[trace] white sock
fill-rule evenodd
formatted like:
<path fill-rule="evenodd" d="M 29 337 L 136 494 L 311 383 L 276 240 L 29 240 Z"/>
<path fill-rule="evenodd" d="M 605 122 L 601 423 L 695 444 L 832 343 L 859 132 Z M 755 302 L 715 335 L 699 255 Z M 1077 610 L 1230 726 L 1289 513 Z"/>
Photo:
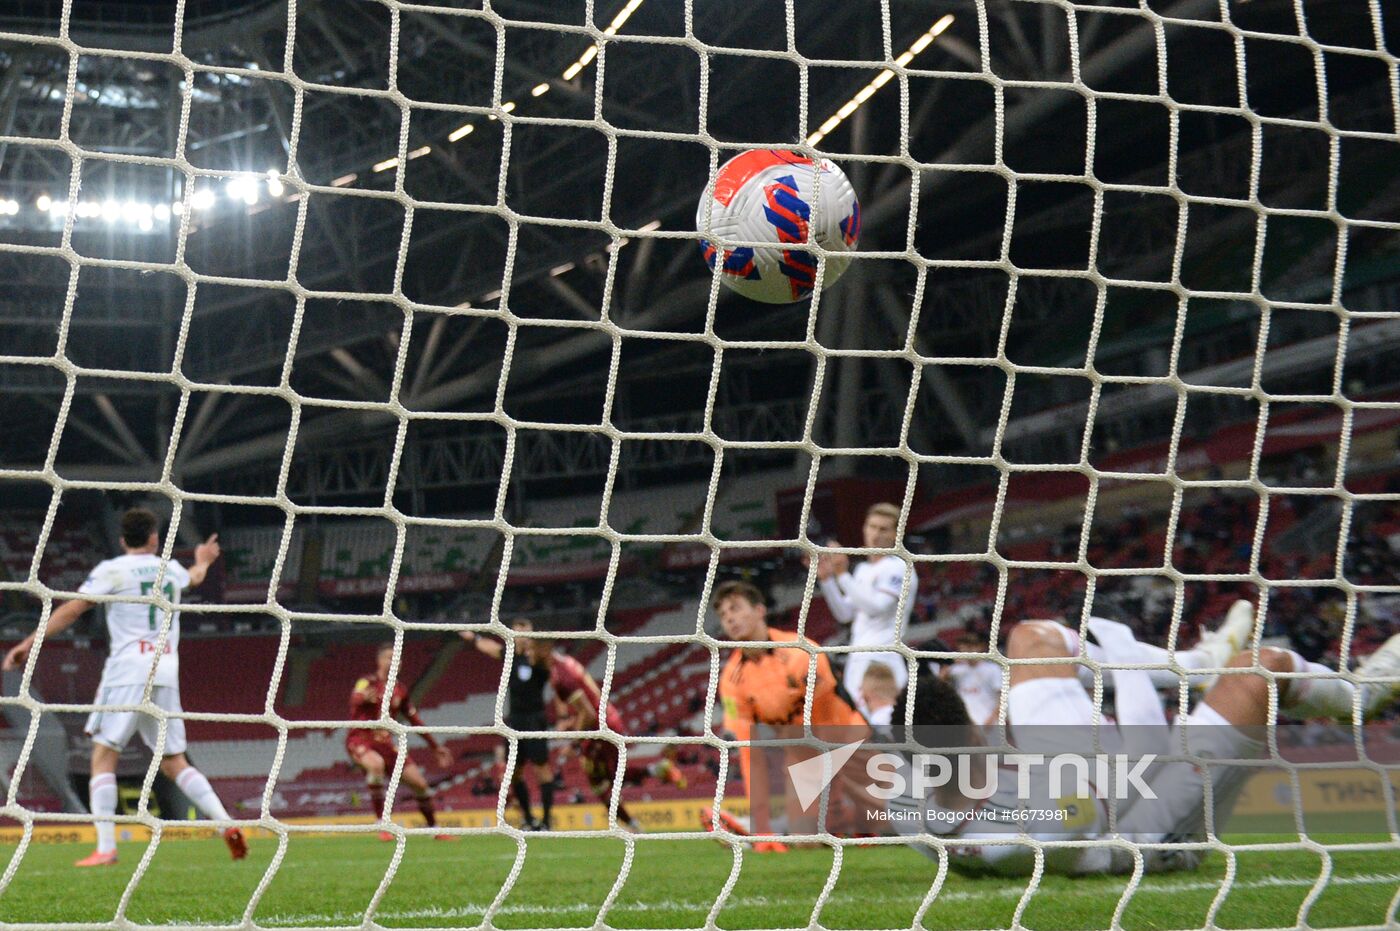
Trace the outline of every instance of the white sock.
<path fill-rule="evenodd" d="M 1169 651 L 1165 648 L 1139 642 L 1138 647 L 1142 655 L 1142 662 L 1147 663 L 1174 664 L 1188 670 L 1211 667 L 1215 665 L 1210 655 L 1207 651 L 1197 649 Z"/>
<path fill-rule="evenodd" d="M 117 784 L 115 775 L 111 773 L 101 773 L 90 778 L 89 787 L 89 802 L 92 814 L 96 816 L 111 816 L 115 814 L 117 799 Z M 94 820 L 97 837 L 97 852 L 106 854 L 116 850 L 114 822 L 110 820 Z"/>
<path fill-rule="evenodd" d="M 1164 648 L 1140 642 L 1136 643 L 1140 654 L 1131 662 L 1166 666 L 1174 663 L 1187 671 L 1214 666 L 1214 662 L 1207 652 L 1198 650 L 1179 650 L 1173 653 Z M 1170 668 L 1144 670 L 1156 689 L 1179 689 L 1182 677 Z M 1107 653 L 1103 647 L 1095 643 L 1088 643 L 1086 653 L 1088 659 L 1101 663 L 1109 662 Z M 1079 639 L 1077 632 L 1062 626 L 1067 646 L 1073 655 L 1078 655 Z M 1079 667 L 1079 679 L 1086 688 L 1092 689 L 1094 678 L 1093 671 L 1087 667 Z M 1105 672 L 1103 677 L 1111 683 L 1111 672 Z M 1193 682 L 1205 677 L 1194 677 Z"/>
<path fill-rule="evenodd" d="M 180 772 L 176 779 L 177 786 L 191 801 L 205 818 L 212 820 L 229 820 L 228 814 L 206 777 L 191 765 Z"/>
<path fill-rule="evenodd" d="M 1326 718 L 1339 721 L 1349 721 L 1352 715 L 1355 687 L 1326 666 L 1308 661 L 1295 652 L 1289 650 L 1295 672 L 1311 674 L 1306 678 L 1289 678 L 1280 695 L 1281 709 L 1298 718 Z"/>

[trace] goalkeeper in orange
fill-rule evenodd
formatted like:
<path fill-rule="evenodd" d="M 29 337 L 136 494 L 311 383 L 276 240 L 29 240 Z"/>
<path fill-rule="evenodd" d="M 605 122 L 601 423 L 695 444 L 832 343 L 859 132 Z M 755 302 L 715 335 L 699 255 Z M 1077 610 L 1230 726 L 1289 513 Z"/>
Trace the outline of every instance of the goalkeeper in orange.
<path fill-rule="evenodd" d="M 732 641 L 794 643 L 792 647 L 759 646 L 734 649 L 720 674 L 719 693 L 724 715 L 723 727 L 742 742 L 753 738 L 755 724 L 771 726 L 778 737 L 803 737 L 804 711 L 810 702 L 812 734 L 830 744 L 847 744 L 867 738 L 871 730 L 852 699 L 840 686 L 826 655 L 816 651 L 814 643 L 797 633 L 769 628 L 764 594 L 749 582 L 729 581 L 717 586 L 712 602 L 726 637 Z M 750 801 L 752 833 L 756 835 L 772 834 L 767 754 L 740 747 L 740 767 Z M 848 801 L 870 813 L 878 810 L 879 802 L 866 796 L 862 782 L 843 776 L 853 761 L 831 783 L 845 788 Z M 806 814 L 797 805 L 794 791 L 786 791 L 789 832 L 800 833 L 798 823 L 815 830 L 815 803 Z M 741 822 L 730 813 L 705 811 L 706 828 L 713 830 L 716 819 L 732 834 L 749 834 Z M 821 751 L 801 745 L 783 748 L 786 767 L 814 757 Z M 757 852 L 787 852 L 787 845 L 774 839 L 754 843 Z M 836 817 L 837 799 L 833 793 L 828 813 L 828 824 Z M 808 682 L 811 666 L 815 663 L 815 681 L 809 697 Z"/>

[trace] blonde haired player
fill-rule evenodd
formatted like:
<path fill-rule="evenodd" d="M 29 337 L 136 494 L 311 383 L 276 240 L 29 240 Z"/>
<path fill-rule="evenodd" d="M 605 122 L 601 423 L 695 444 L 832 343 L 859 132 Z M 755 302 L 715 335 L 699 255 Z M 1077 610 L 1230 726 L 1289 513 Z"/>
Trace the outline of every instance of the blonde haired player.
<path fill-rule="evenodd" d="M 850 646 L 855 647 L 893 647 L 901 631 L 908 625 L 914 601 L 911 570 L 906 563 L 895 555 L 873 556 L 864 560 L 852 570 L 844 553 L 819 557 L 817 571 L 821 594 L 838 622 L 851 626 Z M 873 662 L 890 666 L 900 689 L 907 683 L 907 668 L 900 653 L 868 650 L 848 653 L 842 678 L 843 687 L 850 696 L 857 696 L 866 670 Z M 895 504 L 879 503 L 869 508 L 863 527 L 863 546 L 869 549 L 888 549 L 895 546 L 900 509 Z"/>
<path fill-rule="evenodd" d="M 896 702 L 901 692 L 901 688 L 891 668 L 883 663 L 871 663 L 867 667 L 862 680 L 859 697 L 861 702 L 867 709 L 867 719 L 872 726 L 882 728 L 892 725 L 892 713 Z"/>
<path fill-rule="evenodd" d="M 205 819 L 229 821 L 228 814 L 205 776 L 187 762 L 184 720 L 168 717 L 164 745 L 159 744 L 159 720 L 143 712 L 98 710 L 91 713 L 84 730 L 93 739 L 89 791 L 97 838 L 97 850 L 75 864 L 81 868 L 116 864 L 115 823 L 106 819 L 115 814 L 117 798 L 116 768 L 120 753 L 137 732 L 152 751 L 162 753 L 161 771 L 191 800 Z M 157 660 L 155 650 L 166 619 L 155 604 L 118 601 L 109 603 L 105 612 L 111 647 L 94 703 L 103 706 L 140 705 L 147 680 L 155 666 L 151 702 L 160 710 L 174 714 L 182 713 L 179 692 L 179 611 L 171 613 L 163 653 Z M 99 563 L 79 589 L 80 594 L 116 596 L 120 598 L 148 597 L 154 592 L 176 606 L 184 589 L 201 584 L 221 552 L 215 534 L 195 549 L 195 563 L 187 570 L 174 560 L 165 563 L 157 554 L 160 546 L 157 516 L 149 510 L 135 507 L 120 518 L 123 555 Z M 51 638 L 72 625 L 96 603 L 79 598 L 64 603 L 51 612 L 44 635 Z M 25 662 L 36 637 L 32 633 L 7 653 L 0 668 L 13 670 Z M 245 858 L 248 848 L 240 829 L 230 826 L 222 833 L 234 860 Z"/>

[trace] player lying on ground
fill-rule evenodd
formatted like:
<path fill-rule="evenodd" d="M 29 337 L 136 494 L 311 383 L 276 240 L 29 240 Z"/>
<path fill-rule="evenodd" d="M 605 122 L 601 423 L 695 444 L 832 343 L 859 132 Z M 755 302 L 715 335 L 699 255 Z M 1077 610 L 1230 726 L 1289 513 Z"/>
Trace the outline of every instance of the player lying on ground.
<path fill-rule="evenodd" d="M 105 710 L 100 707 L 87 720 L 85 730 L 92 740 L 89 798 L 97 835 L 97 850 L 77 863 L 80 868 L 116 864 L 115 823 L 102 817 L 115 815 L 117 800 L 116 768 L 121 752 L 136 732 L 153 752 L 162 754 L 161 771 L 178 786 L 206 819 L 226 822 L 230 817 L 205 776 L 187 762 L 185 720 L 168 716 L 164 745 L 159 742 L 159 720 L 145 712 Z M 180 636 L 180 612 L 165 613 L 152 603 L 108 602 L 106 613 L 110 650 L 94 702 L 98 706 L 141 705 L 145 687 L 155 665 L 151 704 L 172 715 L 181 713 L 178 649 Z M 195 563 L 187 570 L 173 560 L 162 565 L 157 516 L 151 511 L 138 507 L 123 514 L 120 524 L 124 555 L 99 563 L 79 589 L 82 594 L 137 598 L 157 593 L 172 605 L 179 605 L 182 590 L 201 584 L 220 553 L 216 534 L 195 549 Z M 51 612 L 44 637 L 53 637 L 69 627 L 97 603 L 80 598 L 63 603 Z M 32 634 L 8 651 L 0 667 L 8 671 L 24 664 L 37 635 Z M 246 857 L 247 847 L 240 829 L 228 826 L 222 834 L 235 860 Z M 163 654 L 156 658 L 156 645 L 168 617 L 168 627 Z"/>
<path fill-rule="evenodd" d="M 376 819 L 391 817 L 392 799 L 386 810 L 385 782 L 397 763 L 399 745 L 389 731 L 367 727 L 352 729 L 346 737 L 346 749 L 352 762 L 364 772 L 372 810 Z M 350 701 L 350 719 L 358 721 L 378 721 L 381 717 L 394 646 L 389 643 L 381 646 L 377 654 L 377 670 L 360 678 L 355 684 Z M 421 769 L 411 757 L 405 757 L 401 779 L 414 793 L 418 808 L 429 827 L 437 826 L 431 790 Z M 396 681 L 389 695 L 388 717 L 393 720 L 402 717 L 412 725 L 422 727 L 424 723 L 402 683 Z M 422 737 L 433 752 L 435 762 L 443 769 L 451 768 L 451 752 L 427 732 Z M 395 835 L 386 831 L 380 833 L 381 840 L 392 841 Z M 452 840 L 452 835 L 437 835 L 437 840 Z"/>
<path fill-rule="evenodd" d="M 556 787 L 556 774 L 551 764 L 548 740 L 543 738 L 520 738 L 518 742 L 516 763 L 510 784 L 512 793 L 521 809 L 524 830 L 551 830 L 553 798 Z M 551 674 L 547 665 L 533 663 L 529 655 L 528 640 L 515 637 L 507 684 L 507 708 L 504 724 L 512 730 L 542 732 L 550 730 L 546 709 L 545 692 Z M 498 661 L 504 657 L 505 645 L 499 640 L 478 636 L 472 631 L 461 631 L 460 636 L 482 653 Z M 525 763 L 534 770 L 540 792 L 542 813 L 539 821 L 533 817 L 529 787 L 525 780 Z M 534 629 L 532 621 L 517 617 L 510 624 L 516 632 L 528 632 Z M 497 764 L 504 764 L 511 743 L 507 737 L 497 748 Z"/>
<path fill-rule="evenodd" d="M 1054 796 L 1047 767 L 1030 770 L 1029 795 L 1019 792 L 1016 778 L 997 779 L 996 794 L 979 802 L 945 786 L 922 800 L 909 791 L 889 802 L 890 821 L 902 835 L 930 835 L 945 842 L 950 864 L 962 870 L 1023 874 L 1035 868 L 1034 848 L 1016 839 L 1050 842 L 1044 849 L 1046 870 L 1070 874 L 1132 871 L 1134 858 L 1128 845 L 1058 846 L 1054 843 L 1115 838 L 1142 845 L 1145 870 L 1154 871 L 1195 868 L 1206 848 L 1183 846 L 1203 842 L 1209 829 L 1218 834 L 1255 766 L 1200 765 L 1181 759 L 1157 763 L 1144 778 L 1158 799 L 1138 798 L 1118 813 L 1116 834 L 1110 832 L 1105 800 Z M 1173 726 L 1171 747 L 1186 747 L 1195 758 L 1250 761 L 1268 756 L 1267 733 L 1271 691 L 1277 690 L 1278 712 L 1297 719 L 1350 720 L 1357 688 L 1341 676 L 1286 649 L 1260 648 L 1257 669 L 1251 649 L 1253 610 L 1249 602 L 1237 602 L 1223 627 L 1183 658 L 1195 668 L 1228 667 L 1252 671 L 1221 674 L 1194 708 Z M 1080 633 L 1056 622 L 1035 621 L 1016 625 L 1007 643 L 1011 667 L 1008 715 L 1016 750 L 1023 753 L 1084 753 L 1082 741 L 1096 718 L 1091 694 L 1080 681 Z M 937 725 L 968 736 L 964 746 L 975 746 L 984 732 L 975 727 L 952 685 L 927 675 L 917 682 L 913 720 L 916 727 Z M 1391 704 L 1400 685 L 1400 635 L 1396 635 L 1362 663 L 1356 675 L 1372 680 L 1360 686 L 1360 709 L 1369 717 Z M 1099 642 L 1088 644 L 1087 656 L 1099 663 L 1153 662 L 1136 658 L 1160 649 L 1136 642 L 1125 626 L 1093 618 L 1087 628 Z M 1133 680 L 1133 670 L 1113 670 L 1118 717 L 1145 721 L 1161 710 L 1155 688 Z M 988 815 L 1020 808 L 1067 812 L 1058 829 L 1036 829 L 1019 820 L 997 820 Z M 1207 824 L 1204 803 L 1209 785 L 1215 818 Z M 919 849 L 937 860 L 938 846 L 919 845 Z M 903 720 L 903 699 L 894 717 Z M 936 732 L 947 742 L 949 730 Z"/>
<path fill-rule="evenodd" d="M 733 641 L 791 643 L 792 647 L 758 645 L 734 649 L 720 674 L 719 695 L 723 708 L 723 728 L 741 742 L 754 739 L 754 725 L 768 725 L 774 737 L 803 737 L 804 711 L 810 704 L 810 721 L 815 737 L 839 744 L 864 739 L 870 731 L 866 720 L 834 676 L 827 656 L 817 650 L 816 643 L 795 633 L 769 627 L 764 594 L 749 582 L 729 581 L 716 587 L 712 602 L 726 638 Z M 727 812 L 707 813 L 707 820 L 718 820 L 730 833 L 764 835 L 772 834 L 771 814 L 767 802 L 768 770 L 766 753 L 753 753 L 750 747 L 739 748 L 741 774 L 750 800 L 751 822 L 749 829 Z M 867 796 L 863 783 L 845 779 L 845 770 L 836 782 L 855 803 L 855 809 L 863 813 L 879 803 Z M 793 793 L 787 794 L 788 833 L 807 833 L 811 816 L 799 813 Z M 784 750 L 786 766 L 801 762 L 818 751 L 796 746 Z M 789 846 L 777 840 L 760 840 L 753 846 L 757 852 L 786 852 Z M 866 833 L 868 825 L 851 823 L 844 828 L 851 833 Z M 807 682 L 815 663 L 815 684 L 809 699 Z"/>
<path fill-rule="evenodd" d="M 895 555 L 874 555 L 863 560 L 852 569 L 845 554 L 828 554 L 818 557 L 817 574 L 822 595 L 832 613 L 841 624 L 850 625 L 850 646 L 891 648 L 908 625 L 913 606 L 915 588 L 911 568 Z M 865 670 L 872 662 L 890 666 L 900 689 L 907 683 L 907 669 L 902 656 L 895 652 L 868 651 L 847 653 L 842 681 L 848 695 L 856 701 L 860 711 L 866 714 L 869 709 L 859 706 L 859 691 Z M 864 548 L 873 549 L 891 549 L 896 542 L 899 506 L 881 502 L 869 508 L 862 530 Z M 900 607 L 901 592 L 905 595 L 902 611 Z"/>
<path fill-rule="evenodd" d="M 555 729 L 562 732 L 600 730 L 600 717 L 606 729 L 620 735 L 625 734 L 625 726 L 620 715 L 611 703 L 603 703 L 600 688 L 579 661 L 555 649 L 555 642 L 535 636 L 529 640 L 528 652 L 535 667 L 543 667 L 549 670 L 549 680 L 558 704 Z M 610 803 L 613 786 L 618 777 L 620 758 L 618 745 L 606 739 L 586 738 L 576 742 L 583 771 L 595 796 L 606 805 Z M 687 785 L 684 776 L 668 756 L 649 763 L 634 759 L 630 759 L 622 773 L 622 784 L 640 785 L 649 777 L 669 782 L 681 789 Z M 618 822 L 633 833 L 640 833 L 642 828 L 618 797 L 617 814 Z"/>

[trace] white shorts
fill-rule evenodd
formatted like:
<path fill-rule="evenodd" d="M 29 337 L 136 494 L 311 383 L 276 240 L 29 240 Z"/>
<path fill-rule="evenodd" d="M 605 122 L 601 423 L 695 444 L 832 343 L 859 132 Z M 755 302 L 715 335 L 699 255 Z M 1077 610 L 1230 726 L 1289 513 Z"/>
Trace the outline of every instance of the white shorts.
<path fill-rule="evenodd" d="M 184 719 L 172 717 L 167 719 L 164 745 L 158 747 L 159 719 L 148 714 L 130 711 L 111 711 L 99 709 L 90 714 L 85 726 L 85 732 L 97 743 L 119 752 L 123 750 L 138 731 L 144 743 L 154 752 L 169 756 L 185 752 L 187 746 Z M 144 685 L 100 687 L 95 705 L 138 705 L 142 700 Z M 156 686 L 152 691 L 152 704 L 165 711 L 177 713 L 182 712 L 178 688 Z"/>
<path fill-rule="evenodd" d="M 1263 728 L 1240 729 L 1233 726 L 1203 702 L 1171 729 L 1171 755 L 1188 754 L 1199 761 L 1178 760 L 1156 764 L 1145 779 L 1159 799 L 1151 802 L 1137 801 L 1120 816 L 1117 829 L 1126 837 L 1140 843 L 1204 842 L 1208 831 L 1221 834 L 1247 781 L 1262 770 L 1246 763 L 1212 762 L 1207 761 L 1251 761 L 1268 757 L 1267 746 L 1261 739 Z M 1205 853 L 1193 850 L 1187 862 L 1171 851 L 1146 851 L 1148 871 L 1193 867 Z M 1206 800 L 1209 795 L 1212 816 L 1207 818 Z"/>
<path fill-rule="evenodd" d="M 1116 752 L 1119 748 L 1119 735 L 1111 719 L 1101 712 L 1098 716 L 1098 727 L 1094 728 L 1094 707 L 1089 694 L 1077 677 L 1038 677 L 1017 683 L 1008 689 L 1008 721 L 1012 743 L 1023 752 L 1051 755 L 1069 753 Z"/>
<path fill-rule="evenodd" d="M 1143 777 L 1158 799 L 1136 801 L 1118 812 L 1117 832 L 1123 839 L 1142 844 L 1194 843 L 1204 840 L 1207 830 L 1221 832 L 1248 779 L 1259 771 L 1254 767 L 1224 763 L 1199 766 L 1185 760 L 1156 763 Z M 1100 713 L 1097 735 L 1092 727 L 1094 708 L 1089 694 L 1077 678 L 1047 677 L 1020 682 L 1010 690 L 1008 711 L 1013 743 L 1022 752 L 1069 753 L 1118 752 L 1116 726 Z M 1163 732 L 1163 754 L 1180 755 L 1183 749 L 1202 760 L 1251 760 L 1266 756 L 1266 746 L 1254 736 L 1230 725 L 1202 702 L 1184 719 Z M 1169 847 L 1144 850 L 1145 868 L 1150 872 L 1195 868 L 1204 855 L 1204 851 Z M 1096 866 L 1081 866 L 1077 872 L 1127 872 L 1133 869 L 1132 855 L 1122 847 L 1111 847 L 1095 860 Z M 1214 816 L 1207 825 L 1205 802 L 1209 794 Z"/>

